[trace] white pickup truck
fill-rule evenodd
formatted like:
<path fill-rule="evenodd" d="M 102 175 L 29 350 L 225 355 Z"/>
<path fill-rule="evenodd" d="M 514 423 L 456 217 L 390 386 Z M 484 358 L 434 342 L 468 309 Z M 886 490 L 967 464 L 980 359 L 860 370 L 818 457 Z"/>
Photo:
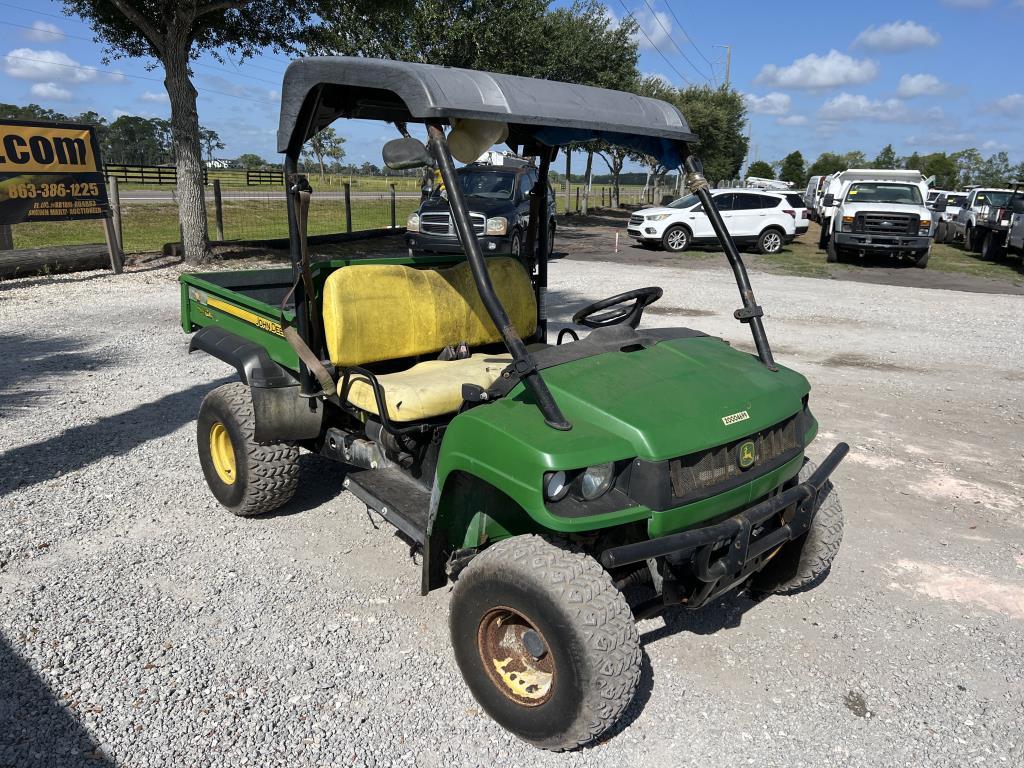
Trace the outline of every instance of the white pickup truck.
<path fill-rule="evenodd" d="M 945 198 L 940 198 L 931 211 L 926 205 L 928 182 L 918 170 L 852 169 L 831 176 L 820 209 L 822 231 L 820 245 L 827 251 L 827 261 L 835 263 L 847 258 L 875 255 L 899 259 L 909 258 L 918 268 L 924 268 L 928 262 L 934 232 L 933 215 L 945 209 Z"/>
<path fill-rule="evenodd" d="M 1005 242 L 1005 249 L 1007 254 L 1014 254 L 1020 257 L 1024 262 L 1024 181 L 1015 183 L 1016 193 L 1008 203 L 1008 212 L 1010 220 Z"/>
<path fill-rule="evenodd" d="M 1007 205 L 1013 193 L 1013 189 L 1004 189 L 977 187 L 969 190 L 966 200 L 955 218 L 949 220 L 946 233 L 948 242 L 962 240 L 967 251 L 981 253 L 984 247 L 986 233 L 984 225 L 991 211 Z"/>

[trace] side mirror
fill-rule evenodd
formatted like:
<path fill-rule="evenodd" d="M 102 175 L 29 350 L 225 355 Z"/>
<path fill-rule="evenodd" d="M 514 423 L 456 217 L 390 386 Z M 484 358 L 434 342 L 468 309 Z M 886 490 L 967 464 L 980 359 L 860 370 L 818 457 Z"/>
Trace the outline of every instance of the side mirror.
<path fill-rule="evenodd" d="M 403 137 L 386 142 L 382 150 L 382 157 L 386 166 L 393 170 L 400 170 L 424 167 L 431 164 L 432 160 L 431 155 L 423 143 L 413 137 Z"/>
<path fill-rule="evenodd" d="M 931 207 L 932 210 L 939 213 L 944 212 L 947 208 L 947 198 L 941 195 L 935 199 Z"/>
<path fill-rule="evenodd" d="M 822 202 L 823 207 L 832 207 L 835 203 L 835 198 L 833 194 L 826 194 L 823 199 Z"/>

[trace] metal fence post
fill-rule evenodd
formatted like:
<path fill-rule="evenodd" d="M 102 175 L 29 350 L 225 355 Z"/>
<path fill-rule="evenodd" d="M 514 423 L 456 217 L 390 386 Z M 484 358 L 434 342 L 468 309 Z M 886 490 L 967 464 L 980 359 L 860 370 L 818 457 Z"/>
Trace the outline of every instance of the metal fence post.
<path fill-rule="evenodd" d="M 576 193 L 575 212 L 579 214 L 580 208 L 580 188 L 578 185 L 576 188 Z"/>
<path fill-rule="evenodd" d="M 346 232 L 352 232 L 351 190 L 351 182 L 344 182 L 344 198 L 345 216 Z"/>
<path fill-rule="evenodd" d="M 396 187 L 395 183 L 389 183 L 390 193 L 390 212 L 391 228 L 396 229 Z"/>
<path fill-rule="evenodd" d="M 124 249 L 123 240 L 123 231 L 122 214 L 119 191 L 119 180 L 115 177 L 108 178 L 108 194 L 113 222 L 114 231 L 118 248 L 123 253 Z"/>
<path fill-rule="evenodd" d="M 218 241 L 224 241 L 223 209 L 221 187 L 220 179 L 214 179 L 213 184 L 215 211 L 215 218 L 216 234 Z"/>

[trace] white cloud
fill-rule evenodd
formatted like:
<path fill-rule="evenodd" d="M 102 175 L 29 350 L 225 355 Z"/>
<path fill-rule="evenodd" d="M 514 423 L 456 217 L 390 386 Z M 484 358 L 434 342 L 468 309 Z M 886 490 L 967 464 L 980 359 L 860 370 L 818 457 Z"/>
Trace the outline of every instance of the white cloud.
<path fill-rule="evenodd" d="M 641 30 L 635 37 L 639 46 L 643 50 L 652 50 L 657 47 L 661 48 L 670 43 L 672 24 L 668 14 L 659 11 L 653 13 L 645 8 L 637 11 L 633 15 Z"/>
<path fill-rule="evenodd" d="M 887 52 L 900 52 L 919 47 L 933 47 L 939 43 L 939 36 L 926 27 L 910 20 L 893 22 L 877 26 L 872 25 L 860 33 L 853 43 L 854 47 Z"/>
<path fill-rule="evenodd" d="M 755 79 L 756 84 L 792 89 L 826 89 L 844 85 L 861 84 L 871 81 L 877 76 L 878 68 L 874 61 L 867 59 L 856 59 L 832 49 L 824 57 L 812 53 L 782 68 L 771 64 L 765 65 Z"/>
<path fill-rule="evenodd" d="M 928 74 L 918 74 L 912 75 L 906 74 L 901 76 L 898 89 L 898 95 L 902 98 L 911 98 L 921 96 L 938 95 L 946 92 L 946 85 L 934 75 Z"/>
<path fill-rule="evenodd" d="M 34 96 L 43 99 L 66 101 L 71 99 L 72 93 L 68 90 L 59 86 L 52 82 L 34 83 L 30 89 L 30 93 Z"/>
<path fill-rule="evenodd" d="M 977 138 L 975 134 L 964 131 L 950 132 L 942 131 L 930 131 L 924 134 L 913 135 L 906 138 L 906 144 L 912 148 L 933 149 L 945 149 L 976 145 Z"/>
<path fill-rule="evenodd" d="M 25 37 L 36 42 L 58 42 L 64 39 L 64 33 L 60 28 L 53 24 L 45 21 L 37 20 L 32 23 L 31 28 L 24 33 Z"/>
<path fill-rule="evenodd" d="M 981 149 L 988 151 L 994 151 L 1007 150 L 1010 148 L 1008 144 L 990 139 L 986 141 L 981 145 Z"/>
<path fill-rule="evenodd" d="M 843 93 L 825 102 L 819 111 L 820 120 L 830 122 L 843 122 L 861 120 L 870 120 L 880 122 L 912 122 L 936 120 L 942 118 L 942 111 L 937 108 L 922 110 L 913 109 L 900 99 L 892 98 L 881 100 L 874 100 L 862 95 L 854 95 L 847 93 Z"/>
<path fill-rule="evenodd" d="M 808 122 L 808 118 L 803 115 L 795 114 L 793 115 L 789 115 L 777 118 L 775 122 L 776 124 L 784 126 L 795 126 L 804 125 Z"/>
<path fill-rule="evenodd" d="M 107 79 L 111 82 L 119 83 L 126 81 L 126 76 L 122 72 L 118 71 L 112 71 L 107 74 Z"/>
<path fill-rule="evenodd" d="M 773 92 L 762 96 L 758 96 L 751 94 L 744 94 L 743 97 L 749 106 L 751 112 L 756 114 L 775 115 L 784 115 L 789 112 L 791 105 L 791 97 L 787 94 L 777 92 Z"/>
<path fill-rule="evenodd" d="M 35 50 L 28 48 L 18 48 L 5 55 L 4 70 L 7 75 L 15 78 L 39 81 L 87 82 L 95 80 L 98 75 L 97 69 L 82 66 L 62 52 L 49 50 Z"/>
<path fill-rule="evenodd" d="M 144 91 L 139 97 L 142 101 L 154 103 L 169 103 L 169 99 L 168 94 L 164 91 L 156 92 Z"/>
<path fill-rule="evenodd" d="M 1024 115 L 1024 94 L 1020 93 L 1013 93 L 997 100 L 986 107 L 987 111 L 994 112 L 1009 117 L 1014 117 Z"/>

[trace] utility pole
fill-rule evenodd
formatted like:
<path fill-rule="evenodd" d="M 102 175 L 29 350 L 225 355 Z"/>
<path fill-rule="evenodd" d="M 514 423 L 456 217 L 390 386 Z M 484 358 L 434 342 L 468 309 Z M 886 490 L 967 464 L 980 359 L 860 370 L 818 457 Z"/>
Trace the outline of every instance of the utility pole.
<path fill-rule="evenodd" d="M 726 52 L 725 86 L 728 87 L 731 81 L 731 50 L 732 46 L 724 44 L 722 45 L 713 45 L 712 47 L 724 48 Z"/>

